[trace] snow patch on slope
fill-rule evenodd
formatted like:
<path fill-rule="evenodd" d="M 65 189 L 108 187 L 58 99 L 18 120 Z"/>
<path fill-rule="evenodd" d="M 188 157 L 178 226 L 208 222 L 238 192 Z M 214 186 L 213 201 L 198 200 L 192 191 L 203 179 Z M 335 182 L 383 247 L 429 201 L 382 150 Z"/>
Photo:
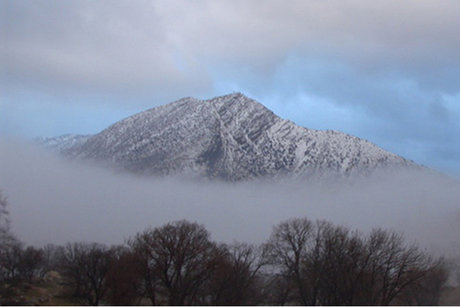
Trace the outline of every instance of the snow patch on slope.
<path fill-rule="evenodd" d="M 413 163 L 401 157 L 386 151 L 365 140 L 332 130 L 323 131 L 304 128 L 279 117 L 259 103 L 239 93 L 235 93 L 207 100 L 203 100 L 187 97 L 172 103 L 139 113 L 118 122 L 90 138 L 80 146 L 67 148 L 65 152 L 72 157 L 102 161 L 124 170 L 150 175 L 167 175 L 190 174 L 233 181 L 264 177 L 296 176 L 307 177 L 331 173 L 335 175 L 346 176 L 354 174 L 366 174 L 378 169 L 386 168 L 417 167 Z"/>

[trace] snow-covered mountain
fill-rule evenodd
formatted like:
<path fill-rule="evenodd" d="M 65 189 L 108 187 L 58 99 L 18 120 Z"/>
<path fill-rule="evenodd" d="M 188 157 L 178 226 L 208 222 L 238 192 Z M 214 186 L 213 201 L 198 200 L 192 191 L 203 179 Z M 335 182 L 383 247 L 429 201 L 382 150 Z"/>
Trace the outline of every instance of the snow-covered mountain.
<path fill-rule="evenodd" d="M 47 138 L 39 138 L 35 139 L 36 142 L 56 152 L 62 152 L 71 148 L 79 146 L 86 142 L 91 136 L 91 135 L 66 134 L 60 136 Z"/>
<path fill-rule="evenodd" d="M 112 125 L 82 143 L 63 149 L 64 153 L 75 158 L 100 161 L 120 169 L 148 175 L 203 175 L 209 178 L 217 178 L 233 181 L 264 177 L 297 176 L 306 177 L 328 173 L 343 176 L 358 174 L 367 174 L 377 169 L 386 168 L 417 167 L 413 163 L 395 154 L 388 152 L 365 140 L 335 131 L 319 131 L 297 126 L 292 122 L 279 117 L 259 103 L 239 93 L 234 93 L 208 100 L 201 100 L 189 97 L 133 115 Z"/>

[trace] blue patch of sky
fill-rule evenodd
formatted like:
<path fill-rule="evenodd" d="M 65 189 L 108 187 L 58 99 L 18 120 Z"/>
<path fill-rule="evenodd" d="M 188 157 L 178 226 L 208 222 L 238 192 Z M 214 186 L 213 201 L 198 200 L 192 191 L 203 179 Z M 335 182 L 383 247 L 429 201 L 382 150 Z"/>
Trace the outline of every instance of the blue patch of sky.
<path fill-rule="evenodd" d="M 177 50 L 173 50 L 172 54 L 171 52 L 171 57 L 175 67 L 177 70 L 183 73 L 187 71 L 188 66 L 186 61 L 182 53 Z"/>
<path fill-rule="evenodd" d="M 303 58 L 290 53 L 282 63 L 264 75 L 250 69 L 227 64 L 217 64 L 212 71 L 216 95 L 235 91 L 239 91 L 263 103 L 281 117 L 291 120 L 302 126 L 315 129 L 330 129 L 339 130 L 369 140 L 385 149 L 403 156 L 416 162 L 433 167 L 452 174 L 460 174 L 460 162 L 446 161 L 451 159 L 458 161 L 456 155 L 460 150 L 460 145 L 458 141 L 460 116 L 459 111 L 460 95 L 446 97 L 437 91 L 421 88 L 419 82 L 411 77 L 392 70 L 376 72 L 370 72 L 336 59 L 318 58 Z"/>

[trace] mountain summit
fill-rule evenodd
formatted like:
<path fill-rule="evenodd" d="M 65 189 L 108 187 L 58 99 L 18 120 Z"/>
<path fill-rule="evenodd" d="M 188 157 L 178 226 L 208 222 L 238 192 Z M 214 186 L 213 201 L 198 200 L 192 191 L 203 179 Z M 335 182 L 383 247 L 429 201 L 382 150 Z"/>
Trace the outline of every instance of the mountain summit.
<path fill-rule="evenodd" d="M 71 157 L 101 161 L 121 169 L 149 175 L 199 175 L 233 181 L 263 177 L 296 176 L 306 177 L 328 173 L 344 176 L 370 172 L 382 168 L 411 166 L 413 163 L 401 157 L 386 151 L 365 140 L 335 131 L 321 131 L 304 128 L 279 117 L 259 103 L 238 92 L 206 100 L 201 100 L 189 97 L 133 115 L 110 126 L 81 144 L 66 149 L 65 153 Z"/>

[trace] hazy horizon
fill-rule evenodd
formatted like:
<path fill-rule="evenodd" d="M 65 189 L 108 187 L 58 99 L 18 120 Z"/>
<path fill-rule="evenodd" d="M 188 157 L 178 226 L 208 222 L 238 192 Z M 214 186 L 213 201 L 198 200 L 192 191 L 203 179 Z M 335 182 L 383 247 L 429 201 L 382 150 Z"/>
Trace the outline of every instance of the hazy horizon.
<path fill-rule="evenodd" d="M 148 178 L 118 173 L 90 164 L 72 161 L 48 152 L 36 145 L 2 139 L 0 143 L 0 186 L 9 203 L 13 232 L 27 244 L 41 245 L 49 243 L 61 244 L 72 241 L 94 241 L 117 245 L 136 233 L 150 227 L 160 226 L 168 222 L 183 219 L 194 221 L 205 225 L 216 241 L 230 242 L 234 240 L 261 244 L 270 235 L 272 227 L 288 218 L 299 217 L 326 220 L 365 232 L 377 227 L 403 232 L 409 242 L 416 241 L 424 248 L 444 254 L 458 254 L 460 250 L 460 209 L 457 204 L 460 197 L 460 181 L 434 173 L 411 172 L 378 174 L 371 178 L 365 177 L 356 180 L 307 182 L 290 181 L 272 182 L 249 181 L 238 183 L 213 182 L 204 180 L 198 181 L 170 178 Z"/>

